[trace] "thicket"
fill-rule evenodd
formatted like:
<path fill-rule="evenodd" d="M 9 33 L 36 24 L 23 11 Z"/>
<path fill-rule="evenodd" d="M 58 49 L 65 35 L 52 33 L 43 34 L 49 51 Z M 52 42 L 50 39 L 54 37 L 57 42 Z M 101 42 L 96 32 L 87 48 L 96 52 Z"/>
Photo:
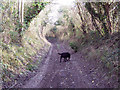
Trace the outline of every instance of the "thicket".
<path fill-rule="evenodd" d="M 25 24 L 31 23 L 30 22 L 34 17 L 40 13 L 40 11 L 44 9 L 45 7 L 49 2 L 33 2 L 31 6 L 27 8 L 24 19 Z"/>
<path fill-rule="evenodd" d="M 16 81 L 14 80 L 17 76 L 18 75 L 22 75 L 27 73 L 30 71 L 32 71 L 38 67 L 36 66 L 40 63 L 41 59 L 41 57 L 40 55 L 37 61 L 34 61 L 34 60 L 33 56 L 42 48 L 44 48 L 45 44 L 44 40 L 39 37 L 37 32 L 39 31 L 37 23 L 36 26 L 35 30 L 31 31 L 30 30 L 29 26 L 31 27 L 33 26 L 34 28 L 34 22 L 32 25 L 31 22 L 33 19 L 35 22 L 34 18 L 38 18 L 37 16 L 45 7 L 50 2 L 29 2 L 31 3 L 25 2 L 24 5 L 24 21 L 22 24 L 19 18 L 19 12 L 20 14 L 19 7 L 19 3 L 15 1 L 15 2 L 10 0 L 10 2 L 9 2 L 2 0 L 0 4 L 0 10 L 1 8 L 0 17 L 1 20 L 0 25 L 0 52 L 1 58 L 0 65 L 2 69 L 0 73 L 0 78 L 2 79 L 0 83 L 1 85 L 2 83 L 2 87 L 6 87 L 7 86 L 3 86 L 8 82 L 14 82 L 14 83 L 14 85 Z M 46 53 L 49 46 L 47 47 L 43 54 L 45 54 Z M 8 86 L 12 85 L 13 83 L 11 83 Z M 41 20 L 40 23 L 42 22 Z"/>

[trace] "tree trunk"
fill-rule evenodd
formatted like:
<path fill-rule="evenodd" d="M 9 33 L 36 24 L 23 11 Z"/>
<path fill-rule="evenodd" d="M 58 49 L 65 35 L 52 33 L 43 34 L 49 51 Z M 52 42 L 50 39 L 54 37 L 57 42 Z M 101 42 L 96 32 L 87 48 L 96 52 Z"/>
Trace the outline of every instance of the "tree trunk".
<path fill-rule="evenodd" d="M 18 0 L 18 17 L 20 23 L 21 21 L 21 0 Z"/>
<path fill-rule="evenodd" d="M 21 37 L 22 39 L 21 32 L 23 31 L 23 27 L 24 17 L 24 0 L 18 0 L 18 14 L 19 24 L 18 22 L 19 26 L 19 31 L 18 29 L 19 37 L 19 42 L 21 42 Z"/>
<path fill-rule="evenodd" d="M 105 5 L 104 4 L 101 4 L 104 10 L 105 13 L 104 14 L 98 13 L 95 12 L 95 9 L 91 6 L 91 3 L 86 3 L 85 7 L 87 8 L 88 11 L 91 14 L 92 17 L 94 17 L 96 19 L 98 18 L 102 24 L 102 26 L 104 30 L 105 38 L 108 38 L 109 37 L 109 29 L 111 29 L 111 27 L 110 27 L 111 25 L 110 26 L 109 25 L 107 26 L 108 22 L 107 22 L 107 18 L 106 18 L 109 13 L 109 12 L 108 12 L 109 10 L 108 10 L 108 5 L 107 4 Z M 110 23 L 109 23 L 110 24 Z M 107 28 L 108 27 L 108 28 Z"/>
<path fill-rule="evenodd" d="M 102 25 L 104 30 L 106 40 L 109 36 L 109 31 L 106 25 L 105 21 L 102 21 Z"/>
<path fill-rule="evenodd" d="M 100 35 L 101 36 L 103 37 L 97 24 L 94 17 L 92 15 L 92 21 L 93 25 Z"/>
<path fill-rule="evenodd" d="M 83 20 L 82 15 L 80 10 L 79 3 L 77 3 L 77 7 L 79 11 L 78 13 L 83 23 Z"/>
<path fill-rule="evenodd" d="M 85 35 L 86 37 L 87 31 L 86 33 L 85 26 L 86 28 L 85 23 L 86 23 L 82 16 L 82 14 L 80 9 L 80 5 L 81 4 L 77 3 L 77 7 L 79 12 L 78 13 L 80 17 L 82 22 L 82 26 L 81 27 L 83 31 L 83 35 Z"/>
<path fill-rule="evenodd" d="M 21 20 L 22 26 L 22 30 L 23 32 L 23 28 L 24 18 L 24 0 L 22 0 L 21 11 Z"/>
<path fill-rule="evenodd" d="M 107 24 L 109 25 L 107 25 L 110 33 L 112 33 L 111 26 L 110 18 L 109 13 L 109 9 L 110 7 L 108 3 L 106 3 L 105 7 L 105 11 L 107 18 Z"/>

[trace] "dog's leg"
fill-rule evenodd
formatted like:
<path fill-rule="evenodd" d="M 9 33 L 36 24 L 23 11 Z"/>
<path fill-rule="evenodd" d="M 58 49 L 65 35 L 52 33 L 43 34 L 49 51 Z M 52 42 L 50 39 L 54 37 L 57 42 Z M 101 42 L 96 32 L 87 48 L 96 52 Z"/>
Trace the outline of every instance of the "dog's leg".
<path fill-rule="evenodd" d="M 68 61 L 66 57 L 65 60 L 66 63 Z"/>
<path fill-rule="evenodd" d="M 62 57 L 60 57 L 60 62 L 61 64 Z"/>
<path fill-rule="evenodd" d="M 67 60 L 67 58 L 64 58 L 64 62 L 68 61 Z"/>
<path fill-rule="evenodd" d="M 70 57 L 68 57 L 67 61 L 70 61 Z"/>
<path fill-rule="evenodd" d="M 70 58 L 67 58 L 67 62 L 68 60 Z"/>
<path fill-rule="evenodd" d="M 65 63 L 65 58 L 63 58 L 64 60 Z"/>

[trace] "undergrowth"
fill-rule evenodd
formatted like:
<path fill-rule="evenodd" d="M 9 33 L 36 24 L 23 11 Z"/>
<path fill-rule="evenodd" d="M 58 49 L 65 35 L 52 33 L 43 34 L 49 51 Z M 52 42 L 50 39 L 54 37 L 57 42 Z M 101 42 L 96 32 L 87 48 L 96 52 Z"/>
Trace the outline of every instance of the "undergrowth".
<path fill-rule="evenodd" d="M 93 60 L 91 61 L 98 60 L 102 63 L 102 66 L 100 67 L 108 69 L 109 73 L 109 74 L 113 74 L 117 75 L 118 74 L 119 60 L 119 53 L 120 51 L 118 46 L 120 41 L 119 38 L 119 31 L 118 33 L 114 33 L 107 39 L 102 38 L 104 37 L 96 37 L 96 35 L 92 33 L 92 35 L 90 32 L 89 37 L 88 39 L 84 38 L 86 39 L 83 38 L 82 40 L 77 40 L 80 42 L 70 42 L 70 44 L 71 48 L 75 50 L 76 49 L 72 47 L 77 47 L 77 51 L 83 52 L 81 53 L 86 56 L 85 57 L 85 58 L 90 61 Z"/>
<path fill-rule="evenodd" d="M 28 72 L 32 72 L 36 69 L 38 68 L 39 63 L 40 63 L 42 58 L 48 50 L 49 46 L 40 36 L 38 32 L 41 29 L 39 29 L 42 22 L 40 11 L 44 9 L 44 7 L 49 3 L 47 2 L 35 2 L 37 3 L 33 3 L 32 6 L 26 6 L 25 10 L 26 10 L 24 15 L 26 16 L 24 18 L 25 22 L 23 26 L 23 31 L 19 34 L 21 34 L 21 37 L 19 37 L 19 35 L 18 31 L 21 27 L 20 25 L 19 27 L 18 17 L 17 19 L 17 14 L 18 8 L 14 9 L 15 11 L 10 15 L 15 17 L 9 17 L 3 16 L 5 19 L 2 21 L 6 23 L 2 23 L 2 27 L 0 27 L 1 31 L 0 29 L 0 54 L 1 56 L 0 65 L 2 69 L 0 73 L 1 79 L 3 86 L 7 88 L 13 84 L 14 83 L 10 83 L 7 87 L 6 83 L 13 82 L 15 82 L 16 76 L 19 75 L 27 75 Z M 44 52 L 44 55 L 35 59 L 34 60 L 34 56 L 39 52 L 41 52 L 40 49 L 42 49 L 43 47 L 45 51 L 41 51 Z M 11 8 L 15 5 L 17 6 L 16 4 L 12 3 L 13 4 L 9 7 Z M 6 3 L 6 5 L 4 7 L 8 5 Z M 6 16 L 8 13 L 7 11 Z M 46 45 L 47 47 L 44 46 Z M 33 8 L 30 8 L 31 7 Z M 36 21 L 37 20 L 39 21 Z M 36 23 L 33 23 L 34 22 Z M 19 42 L 20 41 L 22 42 Z"/>
<path fill-rule="evenodd" d="M 29 58 L 35 54 L 35 53 L 32 55 L 27 54 L 27 53 L 24 47 L 15 45 L 10 45 L 10 44 L 8 45 L 4 43 L 1 43 L 2 47 L 2 59 L 1 63 L 3 71 L 2 72 L 2 78 L 3 82 L 6 82 L 11 81 L 12 77 L 14 77 L 16 75 L 22 74 L 28 70 L 31 70 L 32 71 L 33 66 L 32 69 L 30 66 L 29 68 L 29 63 L 32 63 L 33 62 L 32 58 Z M 26 68 L 28 69 L 25 69 Z"/>

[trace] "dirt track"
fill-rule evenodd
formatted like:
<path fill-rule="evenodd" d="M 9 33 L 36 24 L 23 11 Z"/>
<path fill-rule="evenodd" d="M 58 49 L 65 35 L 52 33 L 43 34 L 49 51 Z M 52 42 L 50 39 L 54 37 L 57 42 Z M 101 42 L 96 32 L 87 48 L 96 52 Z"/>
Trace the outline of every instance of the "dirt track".
<path fill-rule="evenodd" d="M 100 80 L 102 76 L 99 76 L 96 72 L 96 74 L 94 73 L 94 77 L 92 77 L 93 75 L 90 71 L 91 69 L 88 67 L 89 68 L 85 69 L 88 65 L 83 59 L 81 54 L 79 53 L 75 53 L 71 55 L 71 57 L 70 61 L 64 62 L 59 63 L 60 56 L 56 53 L 67 51 L 71 53 L 73 51 L 67 45 L 60 43 L 56 43 L 53 45 L 52 46 L 46 59 L 42 64 L 40 69 L 38 73 L 25 84 L 22 88 L 106 88 L 113 87 L 115 86 L 110 86 L 110 84 L 108 84 L 108 81 L 100 81 Z M 96 71 L 92 71 L 94 72 Z M 99 74 L 99 71 L 98 72 Z"/>

